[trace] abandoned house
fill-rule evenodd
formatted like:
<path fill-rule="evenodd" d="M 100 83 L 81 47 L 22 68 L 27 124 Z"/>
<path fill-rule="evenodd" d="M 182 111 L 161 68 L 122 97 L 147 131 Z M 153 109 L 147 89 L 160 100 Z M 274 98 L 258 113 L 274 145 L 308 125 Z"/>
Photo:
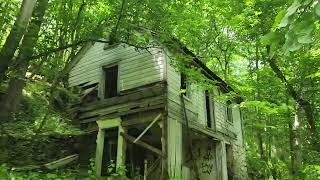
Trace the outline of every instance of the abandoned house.
<path fill-rule="evenodd" d="M 127 177 L 139 176 L 143 179 L 177 179 L 190 180 L 194 179 L 207 180 L 246 179 L 246 172 L 245 155 L 240 112 L 237 99 L 224 102 L 218 98 L 221 94 L 233 91 L 231 87 L 211 71 L 190 51 L 185 46 L 180 49 L 192 58 L 192 66 L 199 69 L 205 78 L 212 80 L 216 85 L 214 90 L 199 89 L 197 83 L 188 83 L 188 76 L 176 70 L 172 62 L 174 58 L 168 55 L 169 49 L 159 48 L 139 49 L 125 44 L 110 45 L 100 42 L 95 43 L 85 46 L 78 55 L 79 60 L 73 67 L 69 75 L 69 86 L 81 88 L 82 92 L 81 102 L 77 107 L 76 119 L 87 134 L 82 143 L 82 150 L 80 154 L 80 161 L 86 161 L 91 157 L 95 157 L 95 171 L 100 176 L 108 175 L 107 168 L 114 164 L 114 171 L 120 171 L 125 168 Z"/>

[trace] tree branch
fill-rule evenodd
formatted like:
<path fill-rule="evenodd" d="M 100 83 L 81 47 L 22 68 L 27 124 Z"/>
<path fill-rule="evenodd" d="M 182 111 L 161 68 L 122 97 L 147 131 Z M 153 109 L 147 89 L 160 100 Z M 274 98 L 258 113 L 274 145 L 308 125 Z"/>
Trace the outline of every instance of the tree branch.
<path fill-rule="evenodd" d="M 311 132 L 311 135 L 316 135 L 316 130 L 315 119 L 312 108 L 310 102 L 309 102 L 298 95 L 298 94 L 291 84 L 289 83 L 282 72 L 279 68 L 275 61 L 275 59 L 271 58 L 267 58 L 267 61 L 273 71 L 276 75 L 284 84 L 289 94 L 303 109 L 305 113 L 308 124 L 309 131 Z"/>

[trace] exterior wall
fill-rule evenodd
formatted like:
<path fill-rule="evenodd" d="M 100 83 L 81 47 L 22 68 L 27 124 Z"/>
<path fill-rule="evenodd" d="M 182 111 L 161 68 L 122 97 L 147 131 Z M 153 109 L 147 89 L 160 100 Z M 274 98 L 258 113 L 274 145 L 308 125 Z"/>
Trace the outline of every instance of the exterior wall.
<path fill-rule="evenodd" d="M 183 179 L 187 179 L 190 173 L 187 167 L 182 168 L 183 155 L 182 151 L 183 147 L 182 138 L 182 124 L 184 121 L 184 116 L 183 109 L 181 104 L 180 89 L 181 80 L 180 76 L 180 72 L 177 72 L 171 64 L 170 59 L 167 55 L 166 58 L 167 65 L 166 63 L 167 85 L 167 98 L 168 120 L 168 160 L 169 178 L 181 178 L 183 175 Z M 205 108 L 204 93 L 193 91 L 189 97 L 184 99 L 186 107 L 187 115 L 189 121 L 198 122 L 200 126 L 204 126 L 205 124 L 206 113 Z M 178 152 L 171 152 L 175 150 Z"/>
<path fill-rule="evenodd" d="M 126 90 L 137 87 L 142 85 L 160 81 L 164 79 L 164 61 L 163 54 L 160 49 L 141 50 L 137 51 L 134 47 L 123 45 L 119 45 L 112 47 L 107 48 L 109 49 L 104 49 L 105 45 L 104 43 L 95 43 L 75 66 L 71 71 L 69 75 L 69 82 L 70 86 L 74 86 L 82 84 L 85 86 L 96 83 L 99 83 L 99 89 L 101 90 L 103 82 L 104 74 L 102 67 L 108 65 L 114 64 L 118 64 L 118 76 L 119 78 L 118 91 Z"/>
<path fill-rule="evenodd" d="M 175 69 L 171 64 L 171 59 L 167 56 L 166 61 L 167 59 L 167 73 L 168 95 L 168 116 L 179 121 L 184 121 L 183 114 L 183 109 L 181 108 L 180 87 L 181 82 L 180 73 L 175 70 Z M 206 125 L 206 118 L 205 95 L 205 91 L 197 88 L 197 85 L 191 85 L 190 90 L 188 90 L 189 95 L 186 97 L 184 99 L 189 120 L 190 121 L 197 122 L 198 125 L 205 127 Z"/>
<path fill-rule="evenodd" d="M 199 173 L 200 179 L 203 180 L 209 180 L 216 179 L 217 175 L 218 175 L 217 168 L 220 164 L 219 165 L 217 164 L 216 147 L 216 142 L 212 141 L 208 140 L 200 141 L 196 142 L 195 145 L 195 150 L 197 150 L 193 153 L 197 156 L 197 165 Z"/>
<path fill-rule="evenodd" d="M 168 137 L 167 135 L 168 141 L 167 140 L 168 148 L 168 171 L 169 179 L 181 179 L 182 173 L 181 175 L 182 167 L 182 124 L 176 120 L 171 118 L 168 118 Z"/>
<path fill-rule="evenodd" d="M 232 146 L 233 160 L 233 167 L 234 179 L 237 180 L 248 179 L 247 175 L 247 171 L 245 153 L 246 155 L 243 138 L 242 126 L 240 110 L 239 106 L 235 106 L 232 111 L 233 113 L 233 118 L 237 120 L 238 121 L 234 121 L 234 130 L 237 135 L 237 140 L 234 141 L 231 146 Z"/>
<path fill-rule="evenodd" d="M 227 104 L 215 97 L 219 96 L 218 90 L 215 90 L 212 98 L 213 116 L 213 131 L 216 127 L 216 130 L 225 133 L 233 133 L 237 135 L 237 138 L 231 142 L 232 152 L 232 161 L 233 169 L 231 169 L 235 179 L 246 179 L 245 153 L 243 146 L 243 141 L 240 116 L 239 107 L 233 107 L 232 112 L 233 122 L 227 122 Z M 199 149 L 200 154 L 197 155 L 197 166 L 199 170 L 201 180 L 212 179 L 224 180 L 228 179 L 227 166 L 226 142 L 220 141 L 215 142 L 208 140 L 207 141 L 198 143 L 196 148 Z M 181 105 L 180 90 L 180 72 L 177 72 L 171 64 L 171 59 L 166 57 L 167 64 L 166 67 L 168 90 L 168 121 L 169 135 L 170 133 L 170 129 L 177 133 L 181 133 L 181 125 L 178 124 L 184 123 L 183 110 Z M 185 99 L 187 115 L 189 122 L 195 122 L 198 127 L 206 128 L 207 114 L 206 112 L 205 91 L 193 84 L 190 89 L 189 95 Z M 190 170 L 190 165 L 183 164 L 187 158 L 186 151 L 187 147 L 184 141 L 182 145 L 183 152 L 182 156 L 177 153 L 169 155 L 169 160 L 174 158 L 175 166 L 170 168 L 177 170 L 172 177 L 177 177 L 180 172 L 182 173 L 182 179 L 189 179 L 193 174 Z M 170 149 L 178 149 L 181 153 L 181 137 L 175 134 L 173 137 L 167 136 L 170 138 L 175 138 L 175 140 L 169 140 L 168 145 L 168 150 L 170 154 Z M 212 152 L 212 161 L 206 160 L 204 158 L 209 155 L 210 151 Z M 215 164 L 208 170 L 210 163 L 215 162 Z M 178 128 L 176 132 L 173 125 L 180 127 Z"/>

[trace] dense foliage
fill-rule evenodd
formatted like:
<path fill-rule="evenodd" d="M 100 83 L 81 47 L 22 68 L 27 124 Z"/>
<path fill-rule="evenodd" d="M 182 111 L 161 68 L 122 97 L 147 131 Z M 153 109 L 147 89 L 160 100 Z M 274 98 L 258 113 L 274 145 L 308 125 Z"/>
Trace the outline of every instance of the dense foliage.
<path fill-rule="evenodd" d="M 1 134 L 22 137 L 42 134 L 82 134 L 77 128 L 70 124 L 70 113 L 65 108 L 77 101 L 76 90 L 67 88 L 67 75 L 76 60 L 76 54 L 91 41 L 98 41 L 102 39 L 110 43 L 121 42 L 141 48 L 163 44 L 175 46 L 174 37 L 183 43 L 205 62 L 209 68 L 233 86 L 236 92 L 245 100 L 241 103 L 247 153 L 248 173 L 252 179 L 315 179 L 320 177 L 320 145 L 319 139 L 320 109 L 320 71 L 319 30 L 320 2 L 316 0 L 246 0 L 242 1 L 230 0 L 138 0 L 39 0 L 32 5 L 35 0 L 16 0 L 10 1 L 0 0 L 0 42 L 1 46 L 0 57 L 0 79 L 1 83 L 0 108 Z M 44 175 L 48 179 L 54 179 L 59 175 L 61 179 L 69 175 L 60 173 L 53 174 L 32 174 L 38 178 Z M 32 17 L 28 17 L 22 10 L 26 5 L 34 7 Z M 27 176 L 18 173 L 12 174 L 3 166 L 0 171 L 11 176 Z M 24 26 L 18 19 L 23 16 L 29 24 Z"/>

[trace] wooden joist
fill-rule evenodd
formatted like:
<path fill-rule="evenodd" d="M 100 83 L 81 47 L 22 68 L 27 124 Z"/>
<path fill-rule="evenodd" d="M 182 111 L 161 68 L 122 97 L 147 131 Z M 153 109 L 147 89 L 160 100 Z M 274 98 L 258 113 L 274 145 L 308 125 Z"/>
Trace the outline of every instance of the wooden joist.
<path fill-rule="evenodd" d="M 87 118 L 80 121 L 80 123 L 84 124 L 87 123 L 96 121 L 104 119 L 110 119 L 123 116 L 126 115 L 135 114 L 133 113 L 143 112 L 151 110 L 160 109 L 164 107 L 164 104 L 158 104 L 160 105 L 155 105 L 142 108 L 134 109 L 127 111 L 115 113 L 108 114 L 94 117 L 90 118 Z M 131 121 L 125 121 L 121 124 L 124 126 L 130 126 L 134 124 L 144 123 L 145 122 L 149 122 L 149 120 L 142 120 L 138 121 L 138 122 L 134 120 L 129 120 Z"/>
<path fill-rule="evenodd" d="M 148 150 L 161 157 L 165 158 L 165 156 L 162 152 L 162 151 L 157 148 L 154 147 L 140 140 L 135 143 L 134 142 L 134 141 L 136 138 L 125 133 L 121 133 L 120 135 L 122 136 L 128 141 L 132 143 L 140 146 Z"/>
<path fill-rule="evenodd" d="M 132 101 L 136 101 L 138 100 L 156 96 L 164 94 L 164 91 L 163 84 L 159 83 L 149 87 L 142 88 L 140 89 L 135 90 L 137 91 L 125 92 L 127 94 L 120 96 L 118 96 L 91 103 L 88 103 L 83 106 L 78 108 L 78 111 L 81 113 L 91 111 L 98 109 L 116 105 L 126 103 Z"/>
<path fill-rule="evenodd" d="M 164 105 L 164 96 L 156 96 L 154 97 L 146 98 L 135 101 L 132 101 L 125 103 L 112 106 L 90 111 L 85 113 L 81 113 L 79 117 L 80 120 L 89 118 L 93 117 L 102 116 L 110 114 L 114 114 L 123 112 L 123 114 L 127 114 L 129 111 L 141 108 L 147 108 L 152 106 L 163 105 Z"/>

